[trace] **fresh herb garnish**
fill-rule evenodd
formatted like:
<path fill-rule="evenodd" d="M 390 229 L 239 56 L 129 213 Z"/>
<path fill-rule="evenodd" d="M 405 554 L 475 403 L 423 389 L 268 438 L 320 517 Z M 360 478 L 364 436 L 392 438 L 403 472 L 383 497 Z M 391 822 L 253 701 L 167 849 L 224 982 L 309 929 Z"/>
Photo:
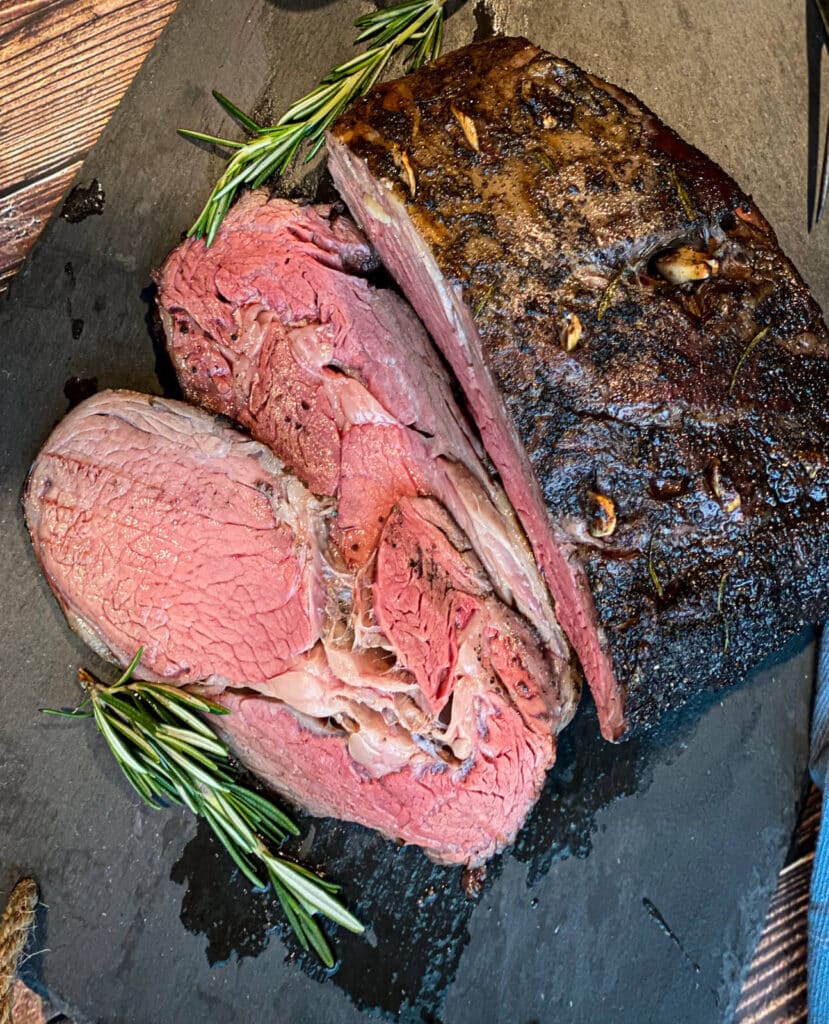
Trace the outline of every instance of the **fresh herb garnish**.
<path fill-rule="evenodd" d="M 401 3 L 363 15 L 354 22 L 360 31 L 355 43 L 372 42 L 366 50 L 331 70 L 317 87 L 292 105 L 275 125 L 264 128 L 215 90 L 213 95 L 223 108 L 253 136 L 248 142 L 242 143 L 191 130 L 178 129 L 182 136 L 235 150 L 199 217 L 188 233 L 211 244 L 234 197 L 241 186 L 259 187 L 273 174 L 283 174 L 303 144 L 310 146 L 306 161 L 311 160 L 324 143 L 325 132 L 351 102 L 371 89 L 394 55 L 405 46 L 410 47 L 405 70 L 410 71 L 439 56 L 443 35 L 445 0 L 406 0 Z"/>
<path fill-rule="evenodd" d="M 743 365 L 757 346 L 769 333 L 771 329 L 770 326 L 766 326 L 756 333 L 747 346 L 740 357 L 732 376 L 728 392 L 729 398 L 733 393 L 735 388 L 738 375 Z"/>
<path fill-rule="evenodd" d="M 597 321 L 601 321 L 608 309 L 613 298 L 613 296 L 622 278 L 626 268 L 622 267 L 610 280 L 602 294 L 596 316 Z"/>
<path fill-rule="evenodd" d="M 541 150 L 535 150 L 533 151 L 546 170 L 555 175 L 555 169 L 551 160 L 547 153 Z"/>
<path fill-rule="evenodd" d="M 473 320 L 477 320 L 486 307 L 494 290 L 494 284 L 490 284 L 480 299 L 476 304 L 473 310 Z"/>
<path fill-rule="evenodd" d="M 659 579 L 653 557 L 654 544 L 657 530 L 654 530 L 651 535 L 648 549 L 647 562 L 647 566 L 649 575 L 657 595 L 661 599 L 664 595 L 664 589 Z"/>
<path fill-rule="evenodd" d="M 671 165 L 671 179 L 683 210 L 688 220 L 695 220 L 695 214 L 687 190 L 679 178 L 676 165 Z"/>
<path fill-rule="evenodd" d="M 294 822 L 266 798 L 235 781 L 231 771 L 227 746 L 201 716 L 229 714 L 228 709 L 204 697 L 173 686 L 135 681 L 132 677 L 144 649 L 140 649 L 117 682 L 107 686 L 82 669 L 78 676 L 87 697 L 73 710 L 42 709 L 45 713 L 73 718 L 93 718 L 127 780 L 146 804 L 157 809 L 170 803 L 187 806 L 195 815 L 204 817 L 237 866 L 253 885 L 263 889 L 268 879 L 302 948 L 312 948 L 326 966 L 334 966 L 330 946 L 313 916 L 319 913 L 354 933 L 362 933 L 365 927 L 333 895 L 340 887 L 274 852 L 272 846 L 300 833 Z"/>

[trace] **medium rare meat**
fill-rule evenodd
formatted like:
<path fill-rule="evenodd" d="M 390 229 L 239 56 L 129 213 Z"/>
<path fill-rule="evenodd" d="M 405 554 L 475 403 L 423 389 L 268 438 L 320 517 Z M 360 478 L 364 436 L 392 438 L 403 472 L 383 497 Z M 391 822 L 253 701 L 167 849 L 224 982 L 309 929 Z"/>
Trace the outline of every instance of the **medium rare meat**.
<path fill-rule="evenodd" d="M 329 167 L 343 197 L 450 363 L 556 600 L 556 614 L 574 644 L 595 697 L 604 736 L 615 739 L 631 726 L 648 726 L 695 691 L 734 680 L 792 633 L 829 612 L 828 494 L 829 478 L 829 336 L 818 309 L 756 206 L 722 170 L 665 126 L 635 98 L 520 39 L 499 38 L 457 51 L 397 82 L 378 86 L 339 120 L 329 137 Z"/>
<path fill-rule="evenodd" d="M 103 392 L 74 409 L 55 430 L 34 463 L 23 502 L 36 555 L 71 624 L 103 656 L 124 666 L 143 645 L 137 677 L 197 686 L 231 709 L 218 723 L 236 754 L 275 789 L 313 812 L 358 821 L 404 842 L 420 844 L 435 860 L 478 865 L 511 841 L 537 796 L 553 759 L 561 709 L 558 681 L 531 625 L 502 603 L 464 533 L 435 498 L 405 497 L 394 504 L 382 527 L 371 565 L 352 572 L 341 564 L 330 538 L 332 499 L 315 499 L 267 448 L 206 413 L 185 404 L 126 392 Z"/>
<path fill-rule="evenodd" d="M 539 792 L 553 755 L 547 665 L 526 624 L 498 603 L 479 564 L 469 553 L 466 540 L 441 507 L 428 498 L 403 499 L 387 519 L 378 553 L 377 612 L 391 646 L 416 679 L 420 704 L 398 691 L 393 706 L 398 725 L 390 729 L 375 698 L 362 713 L 368 729 L 351 732 L 347 742 L 335 733 L 317 734 L 274 701 L 226 690 L 223 700 L 233 713 L 226 719 L 236 751 L 254 771 L 313 811 L 366 822 L 386 833 L 425 846 L 437 860 L 478 864 L 509 843 Z M 331 697 L 324 707 L 329 716 L 348 723 L 354 700 L 348 693 L 343 711 Z M 437 736 L 432 722 L 447 722 Z M 303 695 L 309 691 L 303 678 L 298 687 Z M 329 694 L 340 683 L 323 684 Z M 332 806 L 332 787 L 338 798 Z"/>
<path fill-rule="evenodd" d="M 211 248 L 192 238 L 173 251 L 158 275 L 158 306 L 173 363 L 186 398 L 237 420 L 271 448 L 316 495 L 337 497 L 337 517 L 332 534 L 344 562 L 354 570 L 372 559 L 384 521 L 399 498 L 429 495 L 439 498 L 469 538 L 501 596 L 528 617 L 544 640 L 562 678 L 570 677 L 568 648 L 529 548 L 504 495 L 485 471 L 469 429 L 453 398 L 449 380 L 437 354 L 410 307 L 392 290 L 374 287 L 363 275 L 377 266 L 375 254 L 349 218 L 330 206 L 300 206 L 259 192 L 247 193 L 227 216 Z M 576 682 L 569 682 L 562 724 L 571 717 L 578 695 Z"/>
<path fill-rule="evenodd" d="M 215 675 L 233 682 L 260 682 L 282 673 L 317 642 L 323 623 L 325 600 L 317 530 L 320 510 L 302 484 L 285 474 L 271 453 L 206 415 L 183 405 L 126 392 L 104 392 L 83 403 L 56 427 L 34 464 L 25 495 L 25 512 L 36 555 L 71 624 L 102 657 L 127 665 L 139 647 L 145 648 L 136 676 L 186 685 Z"/>

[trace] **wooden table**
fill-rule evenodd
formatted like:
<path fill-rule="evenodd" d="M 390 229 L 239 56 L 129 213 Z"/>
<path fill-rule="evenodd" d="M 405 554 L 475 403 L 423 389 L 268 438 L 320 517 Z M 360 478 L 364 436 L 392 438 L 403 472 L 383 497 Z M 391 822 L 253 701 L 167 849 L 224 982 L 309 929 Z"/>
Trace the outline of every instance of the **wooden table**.
<path fill-rule="evenodd" d="M 0 90 L 3 112 L 0 128 L 0 289 L 10 280 L 36 239 L 56 204 L 61 200 L 175 6 L 173 0 L 0 0 Z"/>
<path fill-rule="evenodd" d="M 3 98 L 3 121 L 0 130 L 0 291 L 9 284 L 57 204 L 61 202 L 91 148 L 173 10 L 176 0 L 7 0 L 0 8 L 0 94 Z M 806 1020 L 806 912 L 820 809 L 820 792 L 811 789 L 750 968 L 733 1024 L 790 1024 Z M 32 1021 L 31 1006 L 27 1005 L 25 1021 Z M 14 1024 L 24 1024 L 16 1014 Z"/>

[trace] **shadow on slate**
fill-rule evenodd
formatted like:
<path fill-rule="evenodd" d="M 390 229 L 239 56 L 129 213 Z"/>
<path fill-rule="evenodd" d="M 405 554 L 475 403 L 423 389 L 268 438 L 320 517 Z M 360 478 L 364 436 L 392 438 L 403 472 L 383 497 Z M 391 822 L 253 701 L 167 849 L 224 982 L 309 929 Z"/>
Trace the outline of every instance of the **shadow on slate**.
<path fill-rule="evenodd" d="M 304 1024 L 354 1024 L 380 1015 L 415 1022 L 544 1021 L 727 1022 L 789 840 L 802 788 L 815 646 L 807 633 L 740 687 L 676 715 L 654 734 L 613 747 L 600 741 L 589 705 L 560 739 L 559 763 L 515 848 L 493 862 L 476 901 L 462 895 L 459 871 L 442 868 L 359 827 L 303 818 L 302 858 L 344 884 L 344 899 L 373 927 L 363 939 L 331 931 L 340 964 L 330 976 L 297 950 L 266 894 L 252 894 L 234 877 L 224 854 L 184 811 L 153 812 L 137 803 L 90 723 L 46 720 L 37 709 L 75 703 L 77 667 L 103 668 L 67 626 L 35 563 L 20 512 L 20 494 L 33 456 L 66 407 L 92 388 L 123 387 L 172 394 L 176 386 L 153 332 L 151 274 L 200 210 L 222 164 L 214 152 L 179 140 L 176 125 L 225 134 L 233 129 L 209 93 L 215 87 L 247 110 L 278 110 L 313 85 L 320 74 L 349 54 L 350 22 L 367 8 L 360 0 L 328 4 L 259 0 L 242 8 L 215 0 L 183 0 L 82 170 L 81 183 L 97 182 L 107 199 L 101 212 L 72 224 L 56 216 L 0 305 L 3 371 L 0 375 L 0 574 L 0 890 L 33 873 L 43 890 L 42 937 L 25 973 L 78 1024 L 169 1024 L 190 1019 L 212 1024 L 277 1018 Z M 447 49 L 492 31 L 492 10 L 498 5 L 508 32 L 530 32 L 537 42 L 632 90 L 751 189 L 821 301 L 829 299 L 824 242 L 803 228 L 803 183 L 806 179 L 804 8 L 760 0 L 750 21 L 726 5 L 672 5 L 534 0 L 461 6 L 447 26 Z M 294 195 L 331 196 L 323 167 L 300 168 L 282 188 Z M 786 161 L 768 161 L 771 124 L 788 138 Z M 740 87 L 721 89 L 722 67 Z"/>
<path fill-rule="evenodd" d="M 210 965 L 258 955 L 276 933 L 305 972 L 320 980 L 328 976 L 360 1007 L 377 1010 L 388 1019 L 436 1020 L 469 936 L 466 925 L 479 900 L 465 895 L 459 869 L 435 865 L 414 848 L 400 849 L 358 826 L 295 814 L 304 835 L 313 835 L 313 844 L 297 839 L 286 845 L 284 852 L 320 867 L 334 879 L 352 880 L 347 889 L 369 927 L 367 940 L 327 928 L 339 960 L 332 971 L 325 971 L 313 957 L 302 952 L 287 927 L 277 901 L 269 891 L 253 892 L 204 822 L 171 871 L 171 880 L 188 886 L 181 904 L 181 920 L 186 929 L 205 935 Z M 582 709 L 572 727 L 561 737 L 558 765 L 511 854 L 528 865 L 527 885 L 533 887 L 559 858 L 589 855 L 596 812 L 606 804 L 643 786 L 653 742 L 634 740 L 615 748 L 597 739 L 596 716 L 593 709 Z M 500 877 L 503 857 L 496 857 L 488 866 L 483 883 L 484 891 Z M 694 716 L 683 714 L 684 722 L 670 723 L 671 743 L 691 727 Z"/>
<path fill-rule="evenodd" d="M 347 887 L 370 931 L 366 940 L 328 928 L 338 959 L 333 971 L 325 971 L 313 957 L 302 952 L 285 925 L 278 903 L 269 891 L 253 893 L 204 822 L 171 871 L 172 881 L 188 885 L 181 905 L 181 921 L 187 929 L 206 936 L 208 962 L 218 964 L 258 955 L 275 934 L 290 948 L 289 958 L 314 979 L 331 978 L 360 1008 L 374 1010 L 386 1020 L 440 1022 L 443 1003 L 469 939 L 468 923 L 480 899 L 464 894 L 460 870 L 432 864 L 414 848 L 398 849 L 357 825 L 299 815 L 297 821 L 313 842 L 293 840 L 284 851 L 342 880 L 358 880 Z M 655 763 L 665 764 L 690 741 L 697 722 L 721 697 L 705 693 L 667 719 L 656 731 L 614 747 L 598 739 L 595 709 L 588 697 L 570 728 L 560 738 L 557 765 L 515 846 L 489 863 L 483 882 L 484 895 L 500 878 L 505 856 L 527 865 L 526 887 L 534 890 L 556 862 L 569 857 L 587 858 L 592 850 L 597 812 L 619 798 L 647 790 Z M 641 904 L 660 932 L 675 945 L 695 973 L 702 971 L 650 898 L 642 896 Z M 785 664 L 797 655 L 810 657 L 812 634 L 806 633 L 794 639 L 762 667 L 761 671 Z"/>

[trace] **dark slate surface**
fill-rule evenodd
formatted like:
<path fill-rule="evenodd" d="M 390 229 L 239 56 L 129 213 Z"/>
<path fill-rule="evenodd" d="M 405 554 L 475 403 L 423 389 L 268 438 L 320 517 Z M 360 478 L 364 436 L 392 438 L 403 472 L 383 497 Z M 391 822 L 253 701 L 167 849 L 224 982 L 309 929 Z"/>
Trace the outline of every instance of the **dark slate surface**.
<path fill-rule="evenodd" d="M 19 498 L 27 467 L 54 422 L 84 388 L 115 386 L 161 391 L 148 324 L 149 274 L 196 213 L 220 167 L 215 155 L 176 139 L 173 125 L 229 130 L 208 92 L 215 86 L 246 108 L 277 109 L 347 53 L 348 22 L 369 6 L 356 2 L 184 0 L 83 169 L 82 184 L 98 180 L 105 196 L 102 214 L 71 223 L 55 219 L 1 306 L 0 569 L 0 890 L 25 871 L 39 878 L 47 908 L 42 910 L 28 975 L 82 1021 L 152 1024 L 270 1019 L 343 1024 L 381 1013 L 412 1021 L 684 1021 L 729 1021 L 745 964 L 786 849 L 802 785 L 814 650 L 808 634 L 742 687 L 672 719 L 658 735 L 613 748 L 601 742 L 589 710 L 563 736 L 559 765 L 516 850 L 495 862 L 477 904 L 460 896 L 457 872 L 434 868 L 415 850 L 401 851 L 359 828 L 309 821 L 311 860 L 347 882 L 345 897 L 374 926 L 366 940 L 336 936 L 343 966 L 328 979 L 285 940 L 267 896 L 249 895 L 205 833 L 182 813 L 151 813 L 132 798 L 91 726 L 39 717 L 38 706 L 72 702 L 76 668 L 95 661 L 67 628 L 34 562 L 20 515 Z M 447 45 L 458 45 L 490 27 L 521 34 L 634 91 L 669 123 L 726 167 L 755 196 L 822 303 L 829 301 L 829 226 L 807 235 L 807 30 L 804 4 L 754 0 L 750 22 L 739 5 L 592 0 L 493 0 L 464 5 L 448 26 Z"/>

